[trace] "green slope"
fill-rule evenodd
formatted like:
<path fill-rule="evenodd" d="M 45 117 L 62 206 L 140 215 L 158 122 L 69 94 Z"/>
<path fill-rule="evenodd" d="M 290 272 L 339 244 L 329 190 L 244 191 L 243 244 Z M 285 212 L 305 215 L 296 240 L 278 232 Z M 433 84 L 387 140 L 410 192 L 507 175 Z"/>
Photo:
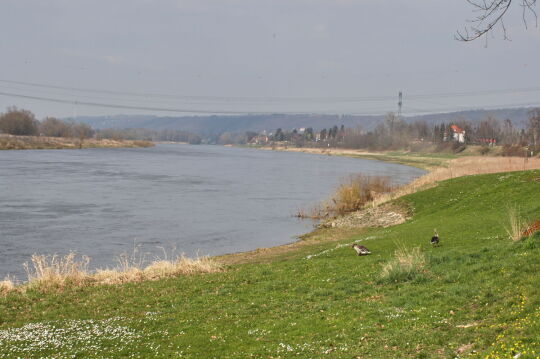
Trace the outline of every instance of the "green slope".
<path fill-rule="evenodd" d="M 495 358 L 511 358 L 520 353 L 522 358 L 540 357 L 540 234 L 516 244 L 508 239 L 505 230 L 508 206 L 518 205 L 523 215 L 531 219 L 540 219 L 540 171 L 522 172 L 464 177 L 440 183 L 438 187 L 404 197 L 400 201 L 414 209 L 414 218 L 399 226 L 366 230 L 344 241 L 303 247 L 293 256 L 262 264 L 247 264 L 231 267 L 224 273 L 201 275 L 112 287 L 74 288 L 55 294 L 26 293 L 0 298 L 0 358 L 79 357 L 112 358 L 251 358 L 436 358 L 473 356 Z M 394 251 L 399 244 L 409 247 L 420 247 L 428 259 L 425 269 L 410 280 L 395 282 L 380 280 L 381 266 L 393 257 Z M 361 240 L 374 254 L 358 258 L 348 244 L 355 240 Z M 440 247 L 432 247 L 428 241 L 436 227 L 442 239 Z"/>

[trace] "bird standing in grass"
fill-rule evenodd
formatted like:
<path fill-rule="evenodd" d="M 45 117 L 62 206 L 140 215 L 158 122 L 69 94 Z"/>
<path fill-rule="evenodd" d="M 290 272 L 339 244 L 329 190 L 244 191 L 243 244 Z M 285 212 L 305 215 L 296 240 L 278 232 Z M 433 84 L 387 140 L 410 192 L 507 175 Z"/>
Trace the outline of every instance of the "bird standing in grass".
<path fill-rule="evenodd" d="M 364 247 L 366 246 L 359 245 L 355 243 L 355 244 L 352 245 L 352 248 L 355 249 L 355 250 L 359 256 L 364 255 L 366 255 L 371 254 L 371 253 L 368 248 Z"/>
<path fill-rule="evenodd" d="M 434 245 L 434 246 L 439 244 L 440 240 L 438 233 L 436 229 L 434 229 L 434 235 L 431 239 L 431 244 Z"/>

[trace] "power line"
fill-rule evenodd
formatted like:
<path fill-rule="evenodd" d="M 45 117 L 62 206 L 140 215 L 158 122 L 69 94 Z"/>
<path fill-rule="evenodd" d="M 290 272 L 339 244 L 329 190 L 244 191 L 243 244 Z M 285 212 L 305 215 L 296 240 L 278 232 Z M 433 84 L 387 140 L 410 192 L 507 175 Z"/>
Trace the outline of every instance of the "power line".
<path fill-rule="evenodd" d="M 96 102 L 60 99 L 43 96 L 36 96 L 0 91 L 0 96 L 14 97 L 49 102 L 76 105 L 80 105 L 93 107 L 138 110 L 158 112 L 184 113 L 195 114 L 210 114 L 233 115 L 247 114 L 252 115 L 271 115 L 276 114 L 295 115 L 320 114 L 338 114 L 338 111 L 334 112 L 326 112 L 300 111 L 296 112 L 286 111 L 242 111 L 220 110 L 202 110 L 198 109 L 176 108 L 155 107 L 149 106 L 138 106 Z M 368 115 L 375 115 L 373 114 L 365 114 Z"/>
<path fill-rule="evenodd" d="M 524 102 L 520 103 L 509 104 L 499 105 L 494 105 L 471 107 L 451 107 L 445 108 L 425 109 L 421 109 L 414 107 L 404 105 L 405 109 L 410 109 L 411 111 L 408 116 L 411 116 L 417 114 L 449 113 L 454 112 L 471 111 L 494 110 L 499 110 L 524 107 L 527 108 L 532 107 L 536 107 L 540 106 L 540 102 Z"/>
<path fill-rule="evenodd" d="M 339 97 L 288 97 L 240 96 L 236 97 L 228 96 L 201 96 L 185 95 L 120 91 L 72 87 L 30 82 L 0 79 L 0 82 L 4 83 L 35 87 L 82 92 L 150 98 L 197 100 L 225 102 L 231 102 L 235 101 L 242 102 L 343 102 L 369 102 L 392 101 L 394 96 Z M 481 90 L 453 92 L 415 94 L 406 96 L 408 100 L 416 100 L 438 98 L 459 97 L 489 95 L 536 92 L 540 92 L 540 87 L 528 87 L 526 88 L 488 90 Z"/>

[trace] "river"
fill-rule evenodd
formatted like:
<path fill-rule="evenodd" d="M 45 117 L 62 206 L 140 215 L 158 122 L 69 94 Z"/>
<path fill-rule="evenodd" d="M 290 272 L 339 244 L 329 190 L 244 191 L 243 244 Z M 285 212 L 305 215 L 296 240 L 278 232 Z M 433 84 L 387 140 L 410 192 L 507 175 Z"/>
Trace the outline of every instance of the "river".
<path fill-rule="evenodd" d="M 0 280 L 8 274 L 20 280 L 26 279 L 22 264 L 33 254 L 63 254 L 74 251 L 91 257 L 91 268 L 114 266 L 116 256 L 122 253 L 131 253 L 135 247 L 150 260 L 164 253 L 184 253 L 189 256 L 222 254 L 278 245 L 293 242 L 296 236 L 312 230 L 313 222 L 292 218 L 295 212 L 327 198 L 345 177 L 359 173 L 391 176 L 397 183 L 405 183 L 423 174 L 422 170 L 406 166 L 353 158 L 216 146 L 160 144 L 153 148 L 126 149 L 42 150 L 0 151 Z"/>

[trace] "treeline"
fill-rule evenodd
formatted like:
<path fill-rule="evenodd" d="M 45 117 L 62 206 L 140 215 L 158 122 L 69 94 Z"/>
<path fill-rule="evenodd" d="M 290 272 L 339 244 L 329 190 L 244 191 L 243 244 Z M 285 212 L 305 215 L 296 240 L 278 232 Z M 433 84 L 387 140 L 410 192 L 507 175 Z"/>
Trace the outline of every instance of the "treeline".
<path fill-rule="evenodd" d="M 528 122 L 525 128 L 517 128 L 510 119 L 501 120 L 489 116 L 479 122 L 473 123 L 464 119 L 458 119 L 454 122 L 431 125 L 424 121 L 407 122 L 392 113 L 388 114 L 383 122 L 379 124 L 371 131 L 365 131 L 360 128 L 347 128 L 343 126 L 335 126 L 316 131 L 312 128 L 307 128 L 288 130 L 278 129 L 274 131 L 261 133 L 249 132 L 241 134 L 224 133 L 220 137 L 218 142 L 224 144 L 243 144 L 266 145 L 278 144 L 291 145 L 299 147 L 309 146 L 314 147 L 338 147 L 355 149 L 378 150 L 444 151 L 448 150 L 458 152 L 462 150 L 469 144 L 487 146 L 503 146 L 508 154 L 514 150 L 521 154 L 523 148 L 527 147 L 533 151 L 540 152 L 540 109 L 534 109 L 529 112 Z"/>
<path fill-rule="evenodd" d="M 516 127 L 510 119 L 500 120 L 490 116 L 479 122 L 473 123 L 464 119 L 459 119 L 451 123 L 443 123 L 430 126 L 425 121 L 416 121 L 408 124 L 393 114 L 387 115 L 384 123 L 379 124 L 373 131 L 364 132 L 359 129 L 346 129 L 330 141 L 322 141 L 322 145 L 331 145 L 353 148 L 361 148 L 377 150 L 387 150 L 402 149 L 420 151 L 430 146 L 436 150 L 451 149 L 455 151 L 463 150 L 468 144 L 494 147 L 498 145 L 508 148 L 514 147 L 519 148 L 528 147 L 535 151 L 540 151 L 540 109 L 530 110 L 527 126 L 523 128 Z"/>
<path fill-rule="evenodd" d="M 88 125 L 71 121 L 60 120 L 53 117 L 48 117 L 41 121 L 37 120 L 34 114 L 30 111 L 13 107 L 9 107 L 5 113 L 0 114 L 0 133 L 22 136 L 33 136 L 64 137 L 89 138 L 94 136 L 95 131 Z"/>
<path fill-rule="evenodd" d="M 34 136 L 57 137 L 86 139 L 89 138 L 123 140 L 164 141 L 173 142 L 183 142 L 193 144 L 199 144 L 203 141 L 200 136 L 189 132 L 176 130 L 165 130 L 157 131 L 145 129 L 111 129 L 95 130 L 87 124 L 75 122 L 71 120 L 62 120 L 52 117 L 47 117 L 41 121 L 37 120 L 34 114 L 30 111 L 13 107 L 9 107 L 5 113 L 0 114 L 0 133 L 21 136 Z"/>
<path fill-rule="evenodd" d="M 189 132 L 178 130 L 164 130 L 158 131 L 138 128 L 136 129 L 104 129 L 96 131 L 96 137 L 99 138 L 121 140 L 140 140 L 151 141 L 182 142 L 192 144 L 199 144 L 202 142 L 202 138 L 195 134 Z"/>

